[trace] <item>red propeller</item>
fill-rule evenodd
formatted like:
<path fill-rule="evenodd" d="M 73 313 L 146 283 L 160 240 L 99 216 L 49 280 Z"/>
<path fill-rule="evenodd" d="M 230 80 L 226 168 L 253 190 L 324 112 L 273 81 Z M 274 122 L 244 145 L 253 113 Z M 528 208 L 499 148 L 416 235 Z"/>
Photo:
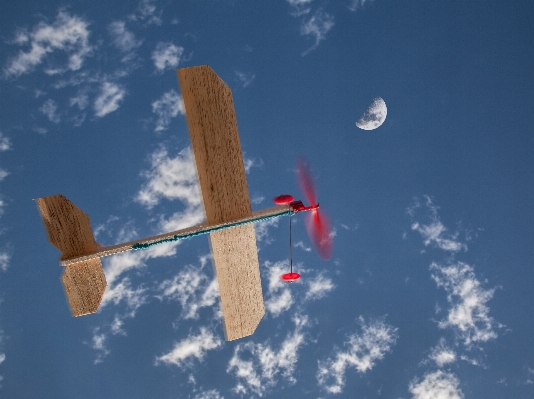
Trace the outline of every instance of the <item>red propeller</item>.
<path fill-rule="evenodd" d="M 319 205 L 316 200 L 315 190 L 312 176 L 306 161 L 300 156 L 297 162 L 297 176 L 301 189 L 311 206 L 311 211 L 306 218 L 305 223 L 309 236 L 319 255 L 324 260 L 329 260 L 331 256 L 333 244 L 332 240 L 330 224 L 328 218 L 324 213 L 319 211 Z"/>

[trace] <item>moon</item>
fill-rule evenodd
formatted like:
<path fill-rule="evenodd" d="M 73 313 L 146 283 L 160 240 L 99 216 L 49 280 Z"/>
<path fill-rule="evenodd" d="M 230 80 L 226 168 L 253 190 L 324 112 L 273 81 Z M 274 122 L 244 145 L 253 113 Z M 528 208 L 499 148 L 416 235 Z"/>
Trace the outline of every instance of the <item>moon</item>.
<path fill-rule="evenodd" d="M 364 113 L 356 123 L 356 126 L 364 130 L 373 130 L 381 126 L 385 120 L 387 115 L 387 109 L 386 104 L 382 98 L 378 97 L 379 98 L 375 98 L 373 102 Z"/>

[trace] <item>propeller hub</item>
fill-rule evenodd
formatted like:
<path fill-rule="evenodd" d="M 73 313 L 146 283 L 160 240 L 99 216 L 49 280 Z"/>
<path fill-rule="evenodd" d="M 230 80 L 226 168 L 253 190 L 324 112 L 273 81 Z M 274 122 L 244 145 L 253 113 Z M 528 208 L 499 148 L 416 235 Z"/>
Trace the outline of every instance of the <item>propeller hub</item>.
<path fill-rule="evenodd" d="M 315 210 L 319 208 L 319 204 L 313 205 L 307 207 L 299 200 L 295 201 L 294 201 L 289 204 L 291 207 L 294 213 L 301 212 L 299 211 L 304 211 Z"/>

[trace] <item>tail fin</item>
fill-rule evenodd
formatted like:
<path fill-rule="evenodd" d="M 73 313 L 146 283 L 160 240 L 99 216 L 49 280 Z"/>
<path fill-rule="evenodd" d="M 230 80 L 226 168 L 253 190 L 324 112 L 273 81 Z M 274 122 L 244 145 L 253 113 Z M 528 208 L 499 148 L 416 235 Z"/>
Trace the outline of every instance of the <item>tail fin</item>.
<path fill-rule="evenodd" d="M 83 255 L 92 253 L 96 251 L 97 245 L 91 229 L 89 217 L 64 196 L 60 194 L 37 199 L 37 203 L 48 234 L 49 241 L 61 251 L 62 255 L 61 259 L 66 259 L 75 256 Z"/>
<path fill-rule="evenodd" d="M 64 196 L 59 194 L 37 199 L 37 204 L 47 231 L 49 241 L 62 252 L 61 260 L 77 256 L 90 254 L 96 252 L 97 245 L 92 232 L 89 217 Z M 96 312 L 102 299 L 107 284 L 100 259 L 92 259 L 67 266 L 61 278 L 73 316 L 79 316 Z"/>

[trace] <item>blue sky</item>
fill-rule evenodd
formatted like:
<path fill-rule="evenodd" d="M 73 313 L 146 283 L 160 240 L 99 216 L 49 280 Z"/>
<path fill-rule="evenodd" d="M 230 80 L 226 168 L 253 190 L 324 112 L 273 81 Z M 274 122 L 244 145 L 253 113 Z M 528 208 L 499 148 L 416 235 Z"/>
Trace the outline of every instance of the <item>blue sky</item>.
<path fill-rule="evenodd" d="M 532 173 L 534 169 L 532 20 L 534 7 L 529 1 L 443 2 L 364 0 L 324 1 L 318 0 L 240 1 L 40 2 L 28 0 L 3 4 L 0 21 L 0 394 L 7 398 L 188 398 L 205 399 L 262 397 L 363 398 L 531 398 L 534 394 L 532 227 L 534 222 Z M 253 209 L 270 208 L 272 197 L 287 192 L 301 198 L 295 176 L 296 157 L 304 154 L 314 172 L 320 205 L 331 217 L 334 247 L 332 259 L 324 263 L 312 249 L 299 214 L 294 219 L 294 268 L 303 276 L 299 282 L 287 286 L 277 277 L 289 268 L 287 218 L 256 225 L 266 315 L 253 336 L 226 343 L 208 241 L 206 236 L 103 259 L 108 287 L 98 314 L 72 318 L 60 282 L 59 251 L 49 244 L 33 198 L 62 193 L 90 216 L 97 242 L 108 245 L 197 224 L 204 218 L 175 68 L 207 64 L 232 88 Z M 354 124 L 377 96 L 387 102 L 387 119 L 377 130 L 363 131 Z"/>

